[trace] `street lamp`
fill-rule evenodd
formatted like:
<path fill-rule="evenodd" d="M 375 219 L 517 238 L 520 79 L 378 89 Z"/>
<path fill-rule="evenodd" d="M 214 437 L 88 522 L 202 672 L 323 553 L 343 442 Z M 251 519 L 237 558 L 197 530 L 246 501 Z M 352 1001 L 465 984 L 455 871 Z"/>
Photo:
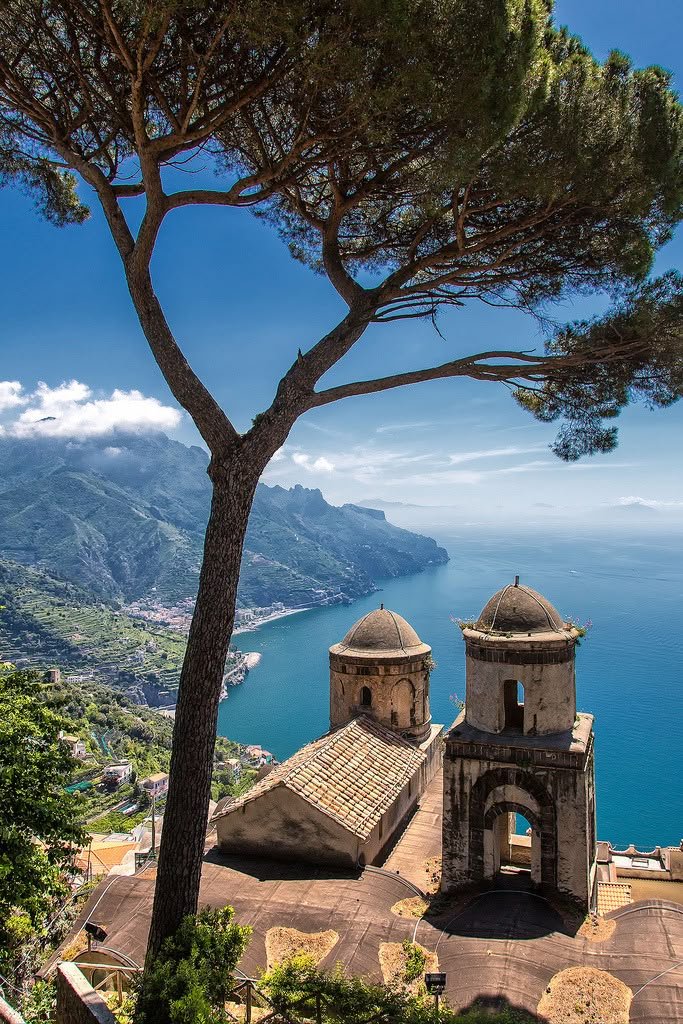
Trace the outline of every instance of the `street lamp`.
<path fill-rule="evenodd" d="M 439 999 L 445 990 L 447 977 L 446 973 L 425 973 L 425 984 L 428 992 L 434 996 L 435 1000 L 435 1020 L 438 1024 L 439 1018 Z"/>

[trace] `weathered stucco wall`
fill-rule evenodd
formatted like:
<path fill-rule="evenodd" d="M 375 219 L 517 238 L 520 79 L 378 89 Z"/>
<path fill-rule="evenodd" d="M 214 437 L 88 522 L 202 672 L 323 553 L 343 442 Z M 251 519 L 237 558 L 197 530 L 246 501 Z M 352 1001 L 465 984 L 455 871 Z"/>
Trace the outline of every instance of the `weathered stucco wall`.
<path fill-rule="evenodd" d="M 523 813 L 540 841 L 540 884 L 574 899 L 587 909 L 591 905 L 596 866 L 594 774 L 592 744 L 575 768 L 558 768 L 533 764 L 533 757 L 541 751 L 529 751 L 529 760 L 526 764 L 505 762 L 505 748 L 491 744 L 489 756 L 463 757 L 457 743 L 447 739 L 444 763 L 443 872 L 442 889 L 451 891 L 463 885 L 491 878 L 497 869 L 492 853 L 500 843 L 497 820 L 501 812 Z"/>
<path fill-rule="evenodd" d="M 305 800 L 282 785 L 279 785 L 217 820 L 218 847 L 225 852 L 236 852 L 281 859 L 293 859 L 344 866 L 353 866 L 358 862 L 359 844 L 355 836 L 341 825 L 319 811 Z"/>
<path fill-rule="evenodd" d="M 57 989 L 57 1024 L 117 1024 L 116 1019 L 102 998 L 89 984 L 77 966 L 70 963 L 63 963 L 58 966 L 56 975 Z"/>
<path fill-rule="evenodd" d="M 533 735 L 546 735 L 572 729 L 576 713 L 574 642 L 565 640 L 531 641 L 527 644 L 516 638 L 509 641 L 500 637 L 482 638 L 481 634 L 466 630 L 466 720 L 478 729 L 496 734 L 502 732 L 506 725 L 504 687 L 505 681 L 518 681 L 524 686 L 523 733 Z"/>
<path fill-rule="evenodd" d="M 332 728 L 347 722 L 361 713 L 366 713 L 391 730 L 420 741 L 428 735 L 430 723 L 429 690 L 429 671 L 424 653 L 417 657 L 390 660 L 349 654 L 337 654 L 330 652 L 330 723 Z"/>

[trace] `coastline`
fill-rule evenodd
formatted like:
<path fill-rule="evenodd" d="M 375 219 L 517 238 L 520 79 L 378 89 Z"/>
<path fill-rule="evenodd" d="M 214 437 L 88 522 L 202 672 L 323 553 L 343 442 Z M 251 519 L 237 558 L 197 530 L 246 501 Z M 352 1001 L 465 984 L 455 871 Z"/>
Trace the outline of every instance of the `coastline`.
<path fill-rule="evenodd" d="M 242 633 L 255 631 L 259 626 L 272 621 L 292 615 L 311 610 L 315 607 L 324 607 L 322 606 L 309 605 L 301 608 L 286 608 L 272 613 L 264 617 L 242 625 L 238 626 L 233 629 L 233 636 Z"/>

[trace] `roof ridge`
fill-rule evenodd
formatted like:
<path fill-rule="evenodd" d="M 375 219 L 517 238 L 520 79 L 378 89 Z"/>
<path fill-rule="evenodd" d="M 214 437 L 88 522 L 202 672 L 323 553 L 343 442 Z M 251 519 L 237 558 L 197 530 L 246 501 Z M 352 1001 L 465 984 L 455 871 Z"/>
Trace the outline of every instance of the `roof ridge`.
<path fill-rule="evenodd" d="M 496 617 L 498 613 L 502 599 L 507 591 L 511 587 L 510 583 L 500 590 L 497 604 L 494 613 L 491 625 L 492 630 L 495 626 Z"/>
<path fill-rule="evenodd" d="M 391 618 L 393 624 L 397 634 L 399 647 L 406 653 L 407 653 L 403 642 L 403 638 L 398 624 L 396 620 L 396 616 L 394 612 L 388 609 L 386 609 L 382 606 L 379 611 L 385 610 Z"/>
<path fill-rule="evenodd" d="M 518 588 L 523 589 L 528 596 L 534 600 L 544 613 L 547 620 L 553 631 L 561 631 L 555 625 L 550 616 L 547 609 L 539 599 L 536 592 L 526 586 L 523 585 Z M 544 598 L 544 600 L 548 600 Z"/>

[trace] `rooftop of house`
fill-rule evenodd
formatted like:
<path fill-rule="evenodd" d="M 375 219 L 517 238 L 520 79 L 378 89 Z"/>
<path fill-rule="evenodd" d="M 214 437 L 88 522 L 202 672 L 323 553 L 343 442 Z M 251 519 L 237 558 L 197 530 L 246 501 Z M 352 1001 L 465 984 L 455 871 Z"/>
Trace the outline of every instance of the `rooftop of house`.
<path fill-rule="evenodd" d="M 278 786 L 284 786 L 342 825 L 363 840 L 368 838 L 384 812 L 390 807 L 407 782 L 419 768 L 425 757 L 423 752 L 368 717 L 361 715 L 304 747 L 283 763 L 278 765 L 246 794 L 223 807 L 212 817 L 214 821 L 237 810 Z"/>

